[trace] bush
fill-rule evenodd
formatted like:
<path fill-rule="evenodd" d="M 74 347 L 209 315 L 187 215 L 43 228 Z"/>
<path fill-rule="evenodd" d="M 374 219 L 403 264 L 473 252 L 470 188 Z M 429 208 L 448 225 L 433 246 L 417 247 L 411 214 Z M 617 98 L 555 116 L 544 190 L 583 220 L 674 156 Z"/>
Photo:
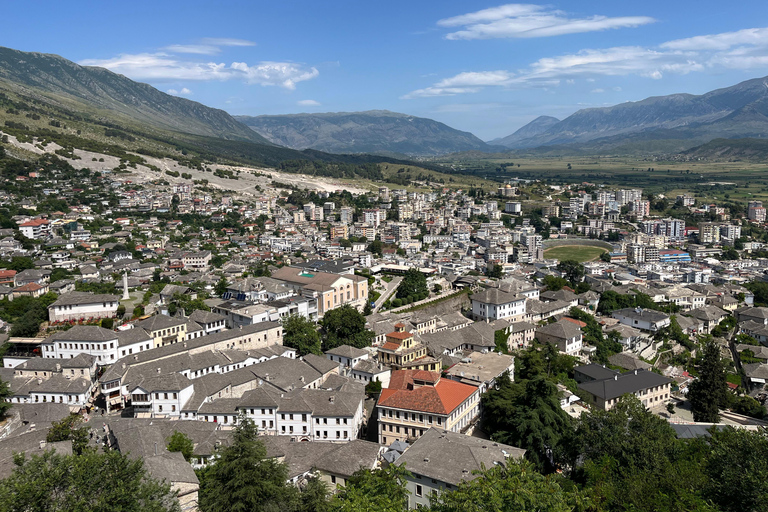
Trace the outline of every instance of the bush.
<path fill-rule="evenodd" d="M 403 303 L 401 299 L 395 299 L 391 301 L 391 306 L 394 308 L 402 307 Z"/>
<path fill-rule="evenodd" d="M 105 318 L 101 320 L 101 327 L 107 329 L 112 329 L 114 324 L 114 322 L 112 318 Z"/>

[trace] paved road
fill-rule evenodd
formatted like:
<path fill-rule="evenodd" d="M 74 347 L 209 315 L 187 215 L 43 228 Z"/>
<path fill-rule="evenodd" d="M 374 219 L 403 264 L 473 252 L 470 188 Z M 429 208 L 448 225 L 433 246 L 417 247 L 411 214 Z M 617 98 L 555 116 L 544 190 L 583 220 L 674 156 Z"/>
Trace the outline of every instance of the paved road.
<path fill-rule="evenodd" d="M 403 278 L 401 277 L 394 277 L 390 283 L 385 283 L 387 287 L 376 302 L 373 312 L 376 313 L 389 298 L 393 295 Z"/>

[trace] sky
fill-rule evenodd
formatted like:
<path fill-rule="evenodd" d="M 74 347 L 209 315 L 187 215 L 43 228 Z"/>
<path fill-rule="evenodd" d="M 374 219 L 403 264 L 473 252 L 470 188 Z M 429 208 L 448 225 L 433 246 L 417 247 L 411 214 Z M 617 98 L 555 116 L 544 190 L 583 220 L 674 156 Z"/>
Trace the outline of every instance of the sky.
<path fill-rule="evenodd" d="M 101 66 L 174 95 L 182 96 L 235 114 L 250 115 L 350 111 L 384 109 L 434 119 L 487 140 L 505 136 L 542 114 L 562 119 L 580 109 L 606 106 L 680 92 L 698 94 L 768 74 L 768 5 L 763 1 L 741 0 L 733 4 L 708 0 L 626 2 L 587 0 L 553 3 L 510 4 L 496 2 L 424 1 L 187 1 L 75 2 L 3 2 L 0 46 L 59 55 L 83 65 Z"/>

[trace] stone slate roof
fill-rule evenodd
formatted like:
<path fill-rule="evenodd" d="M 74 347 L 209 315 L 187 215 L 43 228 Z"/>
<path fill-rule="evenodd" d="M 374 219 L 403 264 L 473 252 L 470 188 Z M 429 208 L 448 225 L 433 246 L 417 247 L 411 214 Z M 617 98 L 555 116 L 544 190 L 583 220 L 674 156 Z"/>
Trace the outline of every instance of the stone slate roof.
<path fill-rule="evenodd" d="M 550 324 L 545 325 L 536 329 L 536 334 L 540 333 L 560 339 L 566 339 L 577 338 L 581 336 L 581 329 L 575 324 L 569 321 L 561 320 L 560 321 Z"/>
<path fill-rule="evenodd" d="M 189 316 L 189 320 L 190 320 L 199 324 L 205 324 L 214 323 L 220 321 L 225 320 L 224 316 L 219 314 L 207 311 L 201 310 L 196 310 Z"/>
<path fill-rule="evenodd" d="M 105 294 L 94 294 L 86 292 L 78 292 L 76 291 L 63 294 L 53 303 L 49 307 L 69 305 L 94 304 L 108 302 L 118 302 L 119 298 L 117 295 Z"/>
<path fill-rule="evenodd" d="M 329 350 L 324 353 L 327 355 L 333 355 L 352 359 L 365 356 L 368 352 L 364 350 L 353 347 L 349 345 L 342 345 L 335 348 Z"/>
<path fill-rule="evenodd" d="M 474 302 L 499 305 L 515 302 L 524 301 L 526 297 L 513 293 L 503 291 L 497 288 L 489 288 L 481 292 L 473 295 L 470 299 Z"/>
<path fill-rule="evenodd" d="M 332 361 L 327 358 L 313 354 L 308 354 L 303 356 L 302 360 L 316 370 L 322 374 L 325 374 L 337 370 L 340 363 Z"/>
<path fill-rule="evenodd" d="M 397 461 L 397 464 L 404 465 L 412 473 L 454 485 L 458 485 L 464 481 L 471 481 L 479 476 L 472 472 L 484 469 L 489 469 L 496 465 L 505 463 L 508 457 L 523 458 L 525 450 L 508 445 L 435 428 L 428 430 L 407 449 Z"/>
<path fill-rule="evenodd" d="M 113 341 L 118 339 L 117 332 L 96 326 L 76 325 L 67 330 L 55 333 L 45 340 L 48 342 L 52 342 L 56 340 L 61 341 L 69 341 L 98 342 Z"/>
<path fill-rule="evenodd" d="M 639 370 L 617 375 L 612 378 L 582 383 L 577 386 L 582 389 L 601 399 L 608 400 L 618 398 L 625 394 L 633 394 L 641 390 L 670 383 L 672 380 L 667 377 L 645 370 Z"/>

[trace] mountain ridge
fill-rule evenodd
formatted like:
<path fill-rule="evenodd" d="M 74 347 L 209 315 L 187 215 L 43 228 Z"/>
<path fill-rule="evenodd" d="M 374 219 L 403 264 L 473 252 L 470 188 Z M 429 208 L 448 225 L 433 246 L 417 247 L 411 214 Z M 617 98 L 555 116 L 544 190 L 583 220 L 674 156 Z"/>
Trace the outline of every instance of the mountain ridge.
<path fill-rule="evenodd" d="M 134 81 L 124 76 L 100 67 L 82 66 L 57 55 L 35 52 L 24 52 L 0 46 L 0 79 L 13 88 L 27 92 L 35 91 L 80 101 L 101 109 L 109 110 L 155 127 L 203 136 L 212 136 L 232 140 L 240 140 L 266 144 L 271 144 L 254 132 L 244 127 L 223 110 L 212 108 L 195 101 L 170 95 L 144 83 Z"/>
<path fill-rule="evenodd" d="M 423 156 L 434 156 L 468 150 L 493 150 L 493 148 L 472 134 L 452 128 L 445 124 L 431 119 L 384 110 L 370 110 L 357 112 L 337 112 L 250 116 L 233 116 L 273 143 L 299 150 L 313 149 L 334 153 L 366 153 L 390 155 Z"/>

